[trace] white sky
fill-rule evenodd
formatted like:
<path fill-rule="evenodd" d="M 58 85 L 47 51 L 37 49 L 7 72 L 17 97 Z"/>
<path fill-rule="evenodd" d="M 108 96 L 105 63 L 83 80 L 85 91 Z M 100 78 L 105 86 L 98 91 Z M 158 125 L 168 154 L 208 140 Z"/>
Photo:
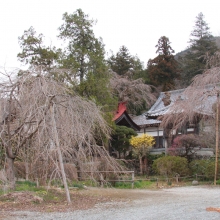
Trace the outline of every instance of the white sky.
<path fill-rule="evenodd" d="M 47 45 L 52 45 L 59 46 L 61 41 L 57 41 L 58 28 L 62 23 L 62 16 L 65 12 L 72 13 L 80 8 L 92 18 L 97 20 L 97 24 L 93 27 L 96 37 L 102 37 L 107 52 L 112 50 L 114 54 L 118 51 L 120 46 L 125 45 L 129 50 L 131 55 L 136 55 L 145 63 L 145 68 L 148 60 L 155 57 L 156 45 L 160 37 L 164 36 L 168 37 L 175 52 L 179 52 L 185 49 L 195 22 L 196 17 L 201 11 L 205 17 L 205 21 L 209 24 L 210 30 L 214 36 L 220 36 L 220 0 L 211 0 L 207 1 L 201 0 L 159 0 L 155 1 L 143 0 L 52 0 L 2 0 L 0 4 L 0 25 L 1 29 L 0 44 L 0 66 L 13 68 L 17 67 L 20 68 L 21 64 L 17 60 L 17 54 L 21 51 L 18 42 L 18 36 L 21 36 L 30 26 L 34 27 L 38 34 L 41 33 L 45 36 Z"/>

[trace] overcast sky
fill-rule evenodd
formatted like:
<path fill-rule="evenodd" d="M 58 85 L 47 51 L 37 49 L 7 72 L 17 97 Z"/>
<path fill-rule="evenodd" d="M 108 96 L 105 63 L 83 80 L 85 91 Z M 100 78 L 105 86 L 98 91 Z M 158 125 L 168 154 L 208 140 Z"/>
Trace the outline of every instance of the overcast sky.
<path fill-rule="evenodd" d="M 0 66 L 4 66 L 13 68 L 22 66 L 17 60 L 17 54 L 21 51 L 18 44 L 18 36 L 22 35 L 24 31 L 33 26 L 38 33 L 42 33 L 45 37 L 47 46 L 52 45 L 59 46 L 61 42 L 57 40 L 58 28 L 62 23 L 62 16 L 65 12 L 72 13 L 80 8 L 92 18 L 97 20 L 97 24 L 93 27 L 96 37 L 102 37 L 107 52 L 112 50 L 114 54 L 118 51 L 120 46 L 125 45 L 132 55 L 136 55 L 145 63 L 145 68 L 148 60 L 155 57 L 155 46 L 162 35 L 168 37 L 175 52 L 179 52 L 186 49 L 189 38 L 194 25 L 196 16 L 201 12 L 205 15 L 205 21 L 209 24 L 210 30 L 214 36 L 220 36 L 220 0 L 211 0 L 207 1 L 201 0 L 159 0 L 155 1 L 141 0 L 46 0 L 2 0 L 0 4 L 0 25 L 1 29 L 0 48 Z"/>

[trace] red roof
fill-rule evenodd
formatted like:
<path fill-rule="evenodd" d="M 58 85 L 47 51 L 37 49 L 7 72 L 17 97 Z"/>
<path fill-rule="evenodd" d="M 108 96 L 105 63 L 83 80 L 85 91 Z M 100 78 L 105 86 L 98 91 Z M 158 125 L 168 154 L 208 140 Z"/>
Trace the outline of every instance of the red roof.
<path fill-rule="evenodd" d="M 118 104 L 118 109 L 113 119 L 113 121 L 117 120 L 126 110 L 126 102 L 122 102 Z"/>

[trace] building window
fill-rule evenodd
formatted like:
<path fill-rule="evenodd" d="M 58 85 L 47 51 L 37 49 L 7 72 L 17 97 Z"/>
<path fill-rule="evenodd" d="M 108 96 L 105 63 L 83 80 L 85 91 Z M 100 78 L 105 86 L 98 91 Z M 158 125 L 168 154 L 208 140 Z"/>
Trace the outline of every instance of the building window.
<path fill-rule="evenodd" d="M 153 138 L 155 138 L 155 143 L 153 147 L 154 148 L 164 148 L 163 140 L 163 136 L 158 136 Z"/>

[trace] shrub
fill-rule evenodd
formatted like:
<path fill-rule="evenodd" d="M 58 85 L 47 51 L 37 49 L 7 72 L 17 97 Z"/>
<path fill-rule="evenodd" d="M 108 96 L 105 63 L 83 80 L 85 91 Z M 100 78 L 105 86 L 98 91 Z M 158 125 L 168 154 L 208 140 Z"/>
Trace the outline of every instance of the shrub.
<path fill-rule="evenodd" d="M 187 164 L 187 159 L 182 157 L 176 156 L 164 156 L 166 157 L 162 157 L 155 160 L 153 164 L 153 170 L 157 173 L 161 175 L 169 176 L 173 176 L 176 174 L 182 175 L 186 175 L 190 172 L 189 171 Z"/>
<path fill-rule="evenodd" d="M 169 155 L 175 156 L 179 156 L 187 158 L 188 162 L 192 161 L 192 160 L 196 155 L 197 149 L 195 148 L 202 145 L 201 141 L 201 137 L 197 136 L 199 135 L 191 134 L 186 134 L 188 135 L 183 134 L 178 136 L 173 140 L 173 144 L 172 145 L 168 150 Z"/>
<path fill-rule="evenodd" d="M 193 173 L 193 174 L 202 175 L 206 178 L 212 178 L 214 177 L 215 169 L 215 161 L 212 159 L 206 159 L 208 160 L 202 159 L 204 160 L 196 160 L 192 161 L 189 165 L 190 168 Z M 220 165 L 218 162 L 218 171 L 220 171 Z"/>

